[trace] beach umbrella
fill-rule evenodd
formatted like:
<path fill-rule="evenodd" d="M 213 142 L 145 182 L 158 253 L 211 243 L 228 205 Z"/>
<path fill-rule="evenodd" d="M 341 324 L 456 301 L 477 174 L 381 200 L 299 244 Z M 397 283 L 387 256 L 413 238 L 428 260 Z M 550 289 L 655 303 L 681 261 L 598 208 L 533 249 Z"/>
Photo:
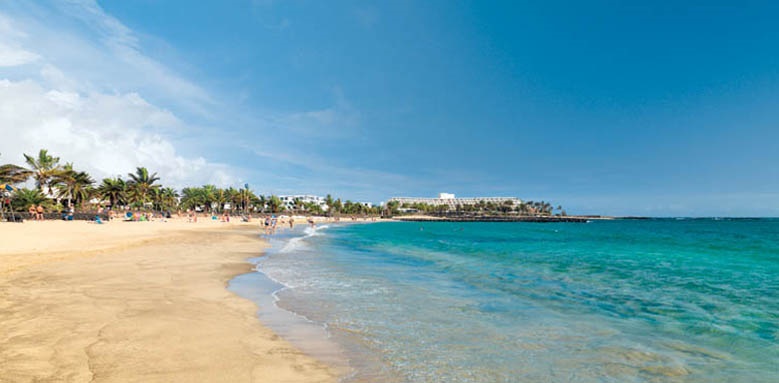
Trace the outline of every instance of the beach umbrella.
<path fill-rule="evenodd" d="M 0 184 L 0 219 L 5 220 L 5 208 L 8 207 L 9 211 L 14 221 L 15 221 L 15 217 L 10 209 L 11 209 L 10 204 L 10 200 L 6 200 L 6 197 L 9 197 L 11 192 L 16 189 L 9 184 Z"/>

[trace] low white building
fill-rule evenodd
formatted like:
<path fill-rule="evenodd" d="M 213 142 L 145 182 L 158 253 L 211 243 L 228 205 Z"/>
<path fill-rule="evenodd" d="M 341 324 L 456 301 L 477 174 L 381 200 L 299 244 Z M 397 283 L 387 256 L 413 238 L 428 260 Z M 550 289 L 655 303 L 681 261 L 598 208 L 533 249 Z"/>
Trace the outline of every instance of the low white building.
<path fill-rule="evenodd" d="M 447 193 L 439 193 L 438 198 L 403 197 L 395 197 L 391 198 L 386 202 L 398 202 L 402 206 L 405 204 L 414 205 L 412 204 L 422 203 L 434 206 L 446 205 L 452 208 L 464 205 L 476 205 L 480 203 L 480 201 L 496 203 L 497 204 L 503 204 L 508 201 L 514 206 L 521 204 L 521 200 L 516 197 L 476 197 L 456 198 L 455 194 Z"/>
<path fill-rule="evenodd" d="M 313 203 L 321 207 L 323 211 L 327 211 L 328 207 L 325 201 L 324 197 L 313 195 L 283 195 L 278 197 L 281 201 L 283 206 L 288 210 L 293 210 L 296 205 L 296 201 L 298 201 L 302 204 Z"/>

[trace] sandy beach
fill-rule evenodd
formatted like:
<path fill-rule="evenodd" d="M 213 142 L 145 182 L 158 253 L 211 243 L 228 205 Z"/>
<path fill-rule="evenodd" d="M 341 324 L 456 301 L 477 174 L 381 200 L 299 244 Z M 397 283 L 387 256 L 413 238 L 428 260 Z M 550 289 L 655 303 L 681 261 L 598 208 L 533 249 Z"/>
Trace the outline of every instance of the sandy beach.
<path fill-rule="evenodd" d="M 0 223 L 0 382 L 336 382 L 338 372 L 300 352 L 257 321 L 255 304 L 231 293 L 224 287 L 231 277 L 251 270 L 245 259 L 259 254 L 265 243 L 258 238 L 259 223 L 225 223 L 205 221 L 194 224 L 179 220 L 164 222 L 111 222 L 103 225 L 61 221 L 14 223 Z"/>

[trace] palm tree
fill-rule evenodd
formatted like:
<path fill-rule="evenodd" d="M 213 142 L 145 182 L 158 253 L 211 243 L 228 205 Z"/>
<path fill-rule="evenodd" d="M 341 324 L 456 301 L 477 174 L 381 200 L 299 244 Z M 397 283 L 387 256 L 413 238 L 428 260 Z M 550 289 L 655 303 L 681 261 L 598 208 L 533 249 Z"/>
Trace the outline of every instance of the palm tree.
<path fill-rule="evenodd" d="M 84 202 L 89 201 L 94 194 L 95 190 L 93 186 L 95 182 L 88 173 L 81 171 L 75 173 L 75 180 L 74 187 L 72 191 L 74 202 L 77 206 L 82 206 Z"/>
<path fill-rule="evenodd" d="M 224 190 L 224 203 L 230 203 L 232 211 L 235 212 L 239 210 L 239 206 L 241 206 L 242 196 L 241 191 L 233 187 L 229 187 Z"/>
<path fill-rule="evenodd" d="M 328 216 L 332 216 L 333 205 L 334 201 L 332 196 L 329 194 L 327 194 L 325 198 L 325 203 L 327 207 L 327 213 Z"/>
<path fill-rule="evenodd" d="M 219 190 L 216 186 L 212 185 L 204 185 L 202 188 L 202 195 L 203 203 L 205 206 L 207 211 L 212 211 L 214 204 L 218 204 L 219 194 Z"/>
<path fill-rule="evenodd" d="M 238 195 L 236 196 L 237 200 L 236 203 L 241 206 L 242 212 L 246 213 L 249 209 L 249 205 L 256 197 L 250 189 L 246 188 L 238 189 Z"/>
<path fill-rule="evenodd" d="M 343 209 L 343 205 L 341 199 L 339 198 L 335 200 L 331 206 L 332 210 L 332 212 L 337 214 L 341 213 Z"/>
<path fill-rule="evenodd" d="M 501 204 L 499 208 L 501 212 L 505 213 L 504 214 L 509 212 L 513 210 L 513 205 L 514 205 L 513 201 L 507 200 Z"/>
<path fill-rule="evenodd" d="M 62 171 L 59 165 L 60 158 L 49 155 L 47 150 L 41 149 L 36 158 L 24 153 L 25 160 L 29 167 L 33 177 L 36 181 L 36 185 L 42 193 L 50 193 L 51 181 L 59 175 Z"/>
<path fill-rule="evenodd" d="M 268 208 L 270 209 L 272 213 L 275 213 L 279 212 L 282 204 L 282 203 L 278 196 L 272 195 L 267 201 Z"/>
<path fill-rule="evenodd" d="M 81 171 L 75 171 L 71 163 L 67 163 L 59 174 L 55 178 L 51 184 L 55 184 L 58 191 L 57 198 L 66 198 L 68 202 L 68 207 L 70 207 L 72 202 L 79 206 L 83 201 L 88 200 L 93 191 L 92 186 L 94 180 L 90 177 L 88 173 Z"/>
<path fill-rule="evenodd" d="M 39 205 L 43 204 L 48 201 L 46 197 L 39 189 L 32 189 L 23 188 L 19 189 L 16 189 L 12 197 L 12 206 L 17 210 L 23 210 L 28 208 L 33 205 Z"/>
<path fill-rule="evenodd" d="M 98 194 L 104 199 L 108 199 L 113 210 L 120 204 L 124 204 L 126 200 L 126 185 L 125 181 L 118 177 L 116 178 L 106 178 L 102 180 L 102 184 L 97 189 Z"/>
<path fill-rule="evenodd" d="M 551 215 L 552 211 L 552 206 L 550 203 L 546 202 L 542 202 L 542 212 L 546 215 Z"/>
<path fill-rule="evenodd" d="M 324 212 L 321 206 L 318 204 L 314 202 L 307 202 L 305 203 L 304 204 L 304 210 L 306 210 L 309 214 L 318 215 L 322 215 Z"/>
<path fill-rule="evenodd" d="M 264 213 L 267 206 L 268 200 L 267 196 L 262 195 L 260 195 L 256 197 L 256 201 L 254 203 L 258 206 L 259 206 L 261 212 Z"/>
<path fill-rule="evenodd" d="M 299 212 L 303 210 L 305 210 L 305 204 L 302 200 L 301 198 L 294 198 L 292 208 L 293 206 L 293 212 Z"/>
<path fill-rule="evenodd" d="M 388 215 L 394 215 L 398 213 L 398 209 L 400 204 L 398 201 L 389 201 L 385 206 L 385 214 Z"/>
<path fill-rule="evenodd" d="M 0 166 L 0 184 L 16 184 L 25 182 L 32 174 L 32 172 L 22 167 L 12 164 L 5 164 Z"/>
<path fill-rule="evenodd" d="M 521 202 L 516 208 L 517 212 L 521 214 L 519 215 L 529 215 L 530 211 L 530 208 L 528 203 L 526 202 Z"/>
<path fill-rule="evenodd" d="M 160 210 L 164 210 L 169 211 L 174 209 L 178 203 L 178 199 L 179 195 L 174 188 L 166 187 L 165 188 L 157 189 L 156 196 L 158 206 Z"/>
<path fill-rule="evenodd" d="M 197 208 L 206 204 L 205 194 L 203 188 L 191 187 L 182 189 L 181 195 L 181 208 L 187 209 L 196 210 Z"/>
<path fill-rule="evenodd" d="M 128 175 L 130 178 L 127 183 L 128 189 L 132 202 L 144 206 L 149 202 L 152 195 L 152 190 L 159 188 L 159 185 L 155 185 L 154 183 L 159 180 L 156 173 L 149 174 L 149 171 L 144 167 L 138 167 L 135 173 L 129 173 Z"/>
<path fill-rule="evenodd" d="M 227 194 L 225 189 L 220 188 L 216 188 L 214 193 L 215 197 L 216 206 L 217 212 L 220 212 L 224 210 L 224 206 L 227 201 L 228 203 L 228 194 Z"/>

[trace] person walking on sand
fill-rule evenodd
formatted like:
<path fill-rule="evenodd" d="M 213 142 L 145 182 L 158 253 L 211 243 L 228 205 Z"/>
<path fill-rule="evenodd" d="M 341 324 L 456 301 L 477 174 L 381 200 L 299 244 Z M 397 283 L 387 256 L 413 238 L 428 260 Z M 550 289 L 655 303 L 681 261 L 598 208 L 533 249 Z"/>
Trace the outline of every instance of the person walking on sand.
<path fill-rule="evenodd" d="M 294 225 L 294 218 L 290 217 L 289 222 L 289 227 L 292 229 Z"/>

